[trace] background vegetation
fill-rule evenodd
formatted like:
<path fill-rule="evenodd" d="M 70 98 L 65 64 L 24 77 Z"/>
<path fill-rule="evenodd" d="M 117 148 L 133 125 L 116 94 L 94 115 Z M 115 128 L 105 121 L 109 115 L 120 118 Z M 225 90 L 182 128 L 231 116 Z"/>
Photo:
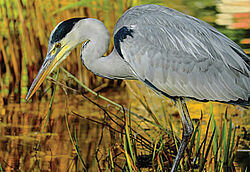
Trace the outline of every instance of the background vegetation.
<path fill-rule="evenodd" d="M 38 71 L 47 52 L 47 46 L 50 33 L 57 23 L 63 20 L 74 17 L 90 17 L 97 18 L 105 23 L 112 37 L 112 32 L 115 24 L 119 17 L 130 7 L 137 5 L 148 3 L 153 3 L 168 6 L 197 17 L 214 25 L 216 10 L 215 2 L 212 0 L 194 0 L 190 1 L 186 0 L 181 1 L 163 0 L 123 0 L 99 0 L 95 1 L 91 0 L 0 0 L 0 60 L 0 104 L 6 104 L 9 100 L 16 102 L 24 101 L 25 96 L 30 85 Z M 120 85 L 121 81 L 114 81 L 101 78 L 95 76 L 82 65 L 79 57 L 80 45 L 63 64 L 65 68 L 79 78 L 79 80 L 89 87 L 94 88 L 99 87 L 99 89 L 109 86 L 115 86 Z M 222 27 L 218 27 L 223 33 L 230 35 L 230 38 L 239 43 L 240 39 L 245 37 L 246 32 L 243 30 L 231 31 Z M 46 82 L 41 87 L 39 93 L 36 94 L 40 99 L 47 87 L 50 88 L 50 82 Z M 112 50 L 113 44 L 112 39 L 109 52 Z"/>

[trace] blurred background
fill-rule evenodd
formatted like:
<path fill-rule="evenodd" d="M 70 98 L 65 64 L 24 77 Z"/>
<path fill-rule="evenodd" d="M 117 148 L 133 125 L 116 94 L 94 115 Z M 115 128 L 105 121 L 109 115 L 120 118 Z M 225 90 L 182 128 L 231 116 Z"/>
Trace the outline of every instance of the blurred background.
<path fill-rule="evenodd" d="M 65 89 L 57 89 L 55 96 L 53 107 L 49 106 L 52 94 L 55 87 L 51 79 L 47 79 L 38 90 L 29 103 L 25 103 L 25 96 L 46 55 L 50 33 L 59 22 L 74 17 L 86 17 L 97 18 L 106 24 L 112 38 L 115 23 L 126 10 L 133 6 L 152 3 L 167 6 L 207 22 L 241 46 L 246 53 L 250 54 L 250 0 L 244 0 L 96 0 L 0 0 L 0 7 L 0 133 L 0 163 L 6 171 L 15 170 L 19 171 L 51 169 L 53 171 L 66 171 L 70 169 L 75 156 L 65 125 L 65 119 L 64 114 L 73 111 L 86 116 L 101 119 L 103 114 L 100 109 L 73 91 L 68 90 L 65 96 Z M 80 44 L 61 65 L 72 74 L 88 87 L 119 104 L 125 106 L 142 115 L 148 117 L 138 98 L 148 103 L 154 112 L 158 113 L 162 103 L 166 105 L 166 113 L 175 116 L 177 112 L 170 100 L 162 100 L 147 89 L 144 85 L 137 82 L 125 82 L 118 80 L 110 80 L 97 77 L 86 69 L 82 64 L 80 58 Z M 102 127 L 85 119 L 80 119 L 72 115 L 68 117 L 70 125 L 78 132 L 79 143 L 89 168 L 93 166 L 95 148 L 99 145 L 95 142 L 100 138 Z M 239 127 L 239 133 L 247 134 L 249 130 L 249 111 L 243 108 L 217 103 L 213 103 L 214 113 L 218 114 L 218 122 L 221 118 L 221 114 L 227 110 L 235 125 Z M 191 115 L 195 119 L 199 119 L 201 110 L 206 114 L 210 112 L 209 103 L 192 102 L 188 103 Z M 77 83 L 67 78 L 65 74 L 60 72 L 58 80 L 69 87 L 77 90 L 84 91 Z M 108 103 L 91 95 L 87 95 L 102 105 L 109 108 Z M 45 125 L 46 114 L 50 114 L 48 127 L 41 128 Z M 242 142 L 242 147 L 249 149 L 249 142 Z M 39 139 L 42 147 L 38 150 L 33 149 L 38 143 Z M 107 142 L 113 141 L 110 133 L 105 138 Z M 112 40 L 107 54 L 113 50 L 113 38 Z M 176 132 L 181 135 L 180 126 L 176 126 Z M 103 144 L 102 150 L 106 150 L 108 146 Z M 64 99 L 68 99 L 69 103 L 65 104 Z M 56 72 L 50 74 L 53 78 Z M 42 130 L 43 131 L 43 136 L 39 137 Z M 166 128 L 168 124 L 163 124 Z"/>
<path fill-rule="evenodd" d="M 47 52 L 47 45 L 51 30 L 61 21 L 74 17 L 90 17 L 97 18 L 105 23 L 112 36 L 114 26 L 119 17 L 130 7 L 146 3 L 154 3 L 167 6 L 178 10 L 184 13 L 194 16 L 211 24 L 238 44 L 249 54 L 249 23 L 250 18 L 249 15 L 250 8 L 248 0 L 190 0 L 180 0 L 174 1 L 168 0 L 150 1 L 128 0 L 122 1 L 116 0 L 102 0 L 98 1 L 86 0 L 55 0 L 57 1 L 47 0 L 43 1 L 39 0 L 1 0 L 0 5 L 0 21 L 0 77 L 0 104 L 5 104 L 10 101 L 18 103 L 24 101 L 28 88 L 32 82 Z M 62 65 L 81 81 L 89 87 L 94 88 L 102 86 L 102 88 L 110 86 L 119 86 L 122 82 L 107 80 L 95 76 L 87 70 L 81 63 L 79 56 L 80 50 L 80 45 Z M 42 94 L 47 85 L 50 87 L 50 83 L 45 83 L 35 97 Z M 109 51 L 114 47 L 112 40 Z"/>

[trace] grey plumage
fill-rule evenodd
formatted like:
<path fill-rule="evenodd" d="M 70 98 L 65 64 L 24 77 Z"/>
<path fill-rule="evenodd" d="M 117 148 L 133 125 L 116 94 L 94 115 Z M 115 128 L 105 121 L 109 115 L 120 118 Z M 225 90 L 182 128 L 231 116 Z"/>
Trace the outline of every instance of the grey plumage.
<path fill-rule="evenodd" d="M 163 92 L 171 96 L 178 97 L 187 97 L 202 100 L 211 100 L 224 102 L 237 103 L 238 100 L 242 100 L 249 104 L 250 88 L 249 57 L 245 54 L 239 46 L 208 24 L 195 18 L 166 7 L 155 5 L 144 5 L 137 7 L 131 8 L 121 16 L 116 25 L 114 31 L 114 35 L 122 27 L 126 26 L 133 31 L 133 37 L 128 37 L 120 43 L 120 48 L 125 60 L 131 67 L 138 79 L 142 81 L 146 80 Z"/>

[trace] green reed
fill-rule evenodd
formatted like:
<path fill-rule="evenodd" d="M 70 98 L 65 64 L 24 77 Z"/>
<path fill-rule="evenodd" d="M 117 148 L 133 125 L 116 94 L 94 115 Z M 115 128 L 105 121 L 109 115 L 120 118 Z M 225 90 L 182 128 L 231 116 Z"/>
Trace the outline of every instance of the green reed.
<path fill-rule="evenodd" d="M 1 165 L 1 161 L 0 163 L 0 171 L 3 172 L 3 169 Z"/>
<path fill-rule="evenodd" d="M 123 124 L 123 132 L 120 133 L 121 154 L 114 156 L 112 153 L 112 148 L 108 149 L 107 168 L 111 171 L 117 168 L 117 156 L 121 156 L 125 160 L 123 165 L 119 168 L 130 171 L 143 169 L 144 168 L 152 168 L 157 171 L 163 171 L 171 168 L 174 159 L 177 152 L 177 148 L 180 143 L 180 139 L 174 133 L 173 127 L 171 127 L 173 122 L 171 117 L 167 114 L 163 105 L 162 106 L 164 117 L 170 125 L 170 129 L 164 129 L 163 125 L 157 119 L 158 117 L 151 111 L 146 102 L 142 99 L 139 101 L 150 115 L 153 120 L 142 118 L 137 118 L 141 115 L 136 114 L 130 109 L 126 110 L 119 105 L 87 88 L 84 84 L 80 85 L 88 92 L 114 105 L 120 113 L 125 114 L 123 119 L 111 112 L 101 105 L 97 104 L 96 105 L 101 108 L 106 110 L 105 111 L 113 121 L 121 120 Z M 227 111 L 225 112 L 222 126 L 217 125 L 214 117 L 212 105 L 211 104 L 210 116 L 205 130 L 204 132 L 201 123 L 205 123 L 202 118 L 204 115 L 201 111 L 201 119 L 195 123 L 195 128 L 185 155 L 179 167 L 183 170 L 193 169 L 197 169 L 200 171 L 211 169 L 215 171 L 220 171 L 235 168 L 233 163 L 236 149 L 236 129 L 232 127 L 232 120 L 228 121 L 225 117 L 227 116 Z M 152 137 L 152 131 L 148 132 L 148 131 L 142 128 L 137 120 L 141 120 L 153 129 L 154 136 Z M 79 80 L 64 69 L 61 71 L 67 73 L 68 78 L 69 77 L 79 83 Z M 143 164 L 146 164 L 150 166 L 143 167 Z M 205 133 L 205 135 L 201 137 L 201 133 Z M 150 132 L 151 137 L 147 137 Z"/>
<path fill-rule="evenodd" d="M 36 145 L 36 149 L 37 151 L 40 147 L 40 143 L 44 132 L 46 127 L 47 127 L 47 125 L 50 119 L 52 107 L 54 102 L 54 99 L 56 91 L 57 85 L 55 85 L 52 92 L 52 96 L 51 97 L 48 111 L 46 115 L 46 120 L 41 130 L 40 138 L 38 144 Z M 55 79 L 57 82 L 59 74 L 59 70 L 57 70 L 57 72 L 55 76 Z"/>
<path fill-rule="evenodd" d="M 180 165 L 180 168 L 185 171 L 191 169 L 198 169 L 200 171 L 214 169 L 210 171 L 228 171 L 228 169 L 234 170 L 234 165 L 233 163 L 235 155 L 236 148 L 236 129 L 232 129 L 232 120 L 228 121 L 224 120 L 223 122 L 223 126 L 220 133 L 215 129 L 220 127 L 215 123 L 211 124 L 211 120 L 214 121 L 213 115 L 211 114 L 207 125 L 204 138 L 200 137 L 201 129 L 200 124 L 202 120 L 197 124 L 195 130 L 188 147 L 187 152 L 182 161 Z M 155 142 L 154 150 L 151 157 L 152 163 L 151 167 L 157 171 L 163 171 L 171 168 L 171 162 L 173 162 L 173 154 L 168 154 L 171 150 L 169 151 L 166 150 L 166 144 L 161 134 L 159 140 L 156 139 Z M 172 152 L 173 151 L 176 151 L 174 147 L 172 147 Z M 133 132 L 129 135 L 133 136 Z M 208 135 L 212 132 L 212 135 Z M 221 140 L 217 139 L 221 137 Z M 224 127 L 227 125 L 229 127 Z M 210 128 L 212 128 L 210 133 Z M 217 153 L 220 152 L 220 154 Z M 138 158 L 138 152 L 137 155 Z"/>
<path fill-rule="evenodd" d="M 103 111 L 105 116 L 102 121 L 85 117 L 74 112 L 67 112 L 65 119 L 70 139 L 76 152 L 78 158 L 84 171 L 88 170 L 81 154 L 81 148 L 77 140 L 77 134 L 75 130 L 73 134 L 71 133 L 67 119 L 68 114 L 78 115 L 78 117 L 87 119 L 100 124 L 105 128 L 109 128 L 110 130 L 114 131 L 115 135 L 120 135 L 118 139 L 114 141 L 119 145 L 118 152 L 113 150 L 116 148 L 112 145 L 104 150 L 100 150 L 103 134 L 96 149 L 96 163 L 101 170 L 102 159 L 105 161 L 107 171 L 115 171 L 119 169 L 127 171 L 140 171 L 145 168 L 152 169 L 156 171 L 165 171 L 170 169 L 172 165 L 180 143 L 180 138 L 176 135 L 172 125 L 174 122 L 172 116 L 165 112 L 167 110 L 162 103 L 162 113 L 164 116 L 165 121 L 159 120 L 159 116 L 153 113 L 145 99 L 141 99 L 140 102 L 149 116 L 147 117 L 134 113 L 131 108 L 127 109 L 90 89 L 85 85 L 81 83 L 80 86 L 84 88 L 84 92 L 74 90 Z M 225 113 L 223 119 L 222 126 L 218 125 L 214 118 L 213 109 L 211 104 L 211 111 L 209 115 L 209 119 L 205 129 L 200 125 L 206 121 L 202 120 L 204 115 L 201 111 L 201 117 L 198 121 L 194 122 L 195 129 L 183 159 L 180 164 L 180 169 L 186 171 L 190 169 L 197 169 L 198 171 L 202 171 L 210 169 L 216 171 L 223 171 L 234 168 L 234 162 L 235 152 L 238 144 L 236 141 L 236 130 L 233 126 L 232 121 L 227 119 L 227 110 Z M 97 103 L 85 95 L 86 92 L 90 93 L 112 105 L 115 111 L 108 109 L 104 106 Z M 60 68 L 61 73 L 65 73 L 69 79 L 79 83 L 79 80 L 63 68 Z M 75 90 L 57 81 L 59 73 L 58 71 L 54 81 L 53 82 L 59 85 L 64 90 L 70 89 Z M 101 153 L 108 156 L 101 159 L 97 157 L 98 152 L 105 151 Z M 164 122 L 166 122 L 170 125 L 169 129 L 166 129 Z M 116 126 L 111 126 L 109 121 L 113 121 Z M 52 98 L 50 107 L 52 107 L 53 100 Z M 54 96 L 55 91 L 54 89 L 53 94 Z M 206 133 L 203 135 L 200 133 Z M 121 131 L 118 130 L 120 127 Z"/>
<path fill-rule="evenodd" d="M 79 149 L 79 144 L 77 140 L 76 131 L 75 129 L 74 132 L 74 140 L 71 134 L 69 125 L 68 121 L 68 117 L 66 113 L 65 114 L 65 119 L 66 125 L 69 135 L 70 139 L 75 150 L 77 154 L 78 159 L 79 158 L 84 171 L 86 172 L 88 171 L 83 159 L 81 153 Z M 77 166 L 76 164 L 76 168 L 77 170 Z"/>

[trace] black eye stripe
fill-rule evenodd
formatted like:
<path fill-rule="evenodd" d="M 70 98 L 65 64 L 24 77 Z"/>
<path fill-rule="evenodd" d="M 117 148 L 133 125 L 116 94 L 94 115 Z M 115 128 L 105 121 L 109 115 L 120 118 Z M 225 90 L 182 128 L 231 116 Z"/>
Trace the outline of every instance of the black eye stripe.
<path fill-rule="evenodd" d="M 61 22 L 56 29 L 53 34 L 51 38 L 51 39 L 50 43 L 53 44 L 56 42 L 60 41 L 63 38 L 70 32 L 75 24 L 80 20 L 84 19 L 86 18 L 71 18 L 71 19 Z"/>

